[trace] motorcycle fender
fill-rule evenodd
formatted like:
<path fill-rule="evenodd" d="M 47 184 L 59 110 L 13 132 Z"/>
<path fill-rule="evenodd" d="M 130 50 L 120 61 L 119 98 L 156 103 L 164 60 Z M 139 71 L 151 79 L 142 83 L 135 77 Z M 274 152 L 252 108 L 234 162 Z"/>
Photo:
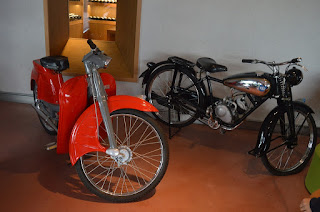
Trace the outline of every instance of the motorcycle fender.
<path fill-rule="evenodd" d="M 57 141 L 57 154 L 64 154 L 69 152 L 69 146 L 70 136 L 72 132 L 74 126 L 78 119 L 88 106 L 88 100 L 91 101 L 88 97 L 87 88 L 88 86 L 86 76 L 79 76 L 71 79 L 64 83 L 60 91 L 60 102 L 59 121 Z M 101 78 L 107 93 L 111 97 L 116 94 L 116 83 L 114 79 L 111 74 L 105 73 L 101 73 Z"/>
<path fill-rule="evenodd" d="M 105 152 L 106 148 L 101 145 L 98 138 L 98 133 L 97 126 L 100 126 L 102 119 L 99 111 L 99 107 L 97 103 L 90 106 L 79 118 L 73 128 L 71 135 L 69 149 L 70 160 L 72 165 L 76 163 L 81 156 L 90 152 L 96 151 Z M 121 109 L 133 109 L 142 111 L 147 112 L 159 112 L 156 108 L 148 102 L 144 100 L 140 99 L 136 97 L 120 95 L 121 96 L 112 96 L 108 98 L 108 102 L 109 112 L 111 113 L 114 111 Z M 96 114 L 95 107 L 97 109 L 98 121 L 96 118 Z"/>
<path fill-rule="evenodd" d="M 256 146 L 254 150 L 253 151 L 253 155 L 257 156 L 258 157 L 262 156 L 265 152 L 268 146 L 268 143 L 270 139 L 270 135 L 271 136 L 269 127 L 271 123 L 272 119 L 272 117 L 277 116 L 281 110 L 283 110 L 284 109 L 279 106 L 277 106 L 269 113 L 263 122 L 260 129 L 258 137 Z M 293 101 L 293 107 L 303 107 L 310 113 L 314 113 L 314 112 L 309 106 L 302 102 L 298 101 Z"/>
<path fill-rule="evenodd" d="M 143 85 L 144 85 L 148 82 L 149 78 L 154 71 L 164 65 L 172 64 L 173 66 L 173 63 L 171 61 L 167 60 L 165 61 L 164 61 L 157 63 L 150 62 L 147 64 L 148 68 L 147 70 L 142 73 L 139 77 L 139 78 L 143 78 L 142 86 Z"/>
<path fill-rule="evenodd" d="M 59 103 L 60 101 L 59 120 L 58 126 L 57 145 L 57 154 L 63 154 L 68 153 L 69 149 L 69 143 L 70 135 L 72 131 L 73 127 L 77 120 L 86 108 L 87 106 L 87 82 L 85 76 L 78 76 L 80 77 L 75 77 L 65 82 L 60 90 Z"/>

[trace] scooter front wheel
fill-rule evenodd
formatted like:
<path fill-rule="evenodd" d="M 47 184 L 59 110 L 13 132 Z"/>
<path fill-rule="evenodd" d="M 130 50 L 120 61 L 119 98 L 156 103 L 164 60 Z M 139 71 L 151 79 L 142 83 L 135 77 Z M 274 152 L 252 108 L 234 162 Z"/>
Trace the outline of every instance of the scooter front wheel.
<path fill-rule="evenodd" d="M 128 109 L 115 111 L 110 115 L 113 123 L 114 132 L 120 154 L 116 157 L 112 157 L 103 152 L 91 152 L 81 157 L 77 162 L 75 166 L 78 174 L 81 180 L 90 191 L 100 197 L 112 202 L 129 202 L 138 200 L 154 189 L 164 176 L 168 165 L 169 156 L 168 145 L 163 134 L 154 120 L 144 113 L 139 111 Z M 99 127 L 99 137 L 100 143 L 108 148 L 108 138 L 103 122 Z"/>

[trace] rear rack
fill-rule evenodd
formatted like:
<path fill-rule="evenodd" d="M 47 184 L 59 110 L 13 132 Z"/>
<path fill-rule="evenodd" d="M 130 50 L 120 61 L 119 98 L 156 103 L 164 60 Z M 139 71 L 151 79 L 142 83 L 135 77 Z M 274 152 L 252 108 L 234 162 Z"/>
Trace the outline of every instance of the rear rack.
<path fill-rule="evenodd" d="M 188 68 L 193 68 L 195 65 L 196 64 L 192 62 L 176 56 L 172 56 L 174 57 L 170 57 L 167 59 L 175 64 L 181 65 L 182 66 L 186 66 Z"/>

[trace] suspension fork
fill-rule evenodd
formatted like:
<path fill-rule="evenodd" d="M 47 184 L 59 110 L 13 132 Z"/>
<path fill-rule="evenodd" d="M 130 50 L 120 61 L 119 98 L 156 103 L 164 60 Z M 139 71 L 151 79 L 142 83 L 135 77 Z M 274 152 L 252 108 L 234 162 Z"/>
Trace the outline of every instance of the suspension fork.
<path fill-rule="evenodd" d="M 278 105 L 281 105 L 283 109 L 283 111 L 287 111 L 287 115 L 289 124 L 289 130 L 290 134 L 289 135 L 289 140 L 291 140 L 293 145 L 295 145 L 297 141 L 297 136 L 295 130 L 295 121 L 293 104 L 292 100 L 291 89 L 289 85 L 287 85 L 286 88 L 285 96 L 282 97 L 283 100 L 278 100 Z M 280 118 L 281 120 L 282 118 L 283 122 L 280 121 L 280 123 L 281 131 L 282 135 L 286 135 L 285 122 L 285 117 L 284 113 L 281 113 Z"/>
<path fill-rule="evenodd" d="M 107 94 L 104 88 L 104 85 L 101 78 L 99 73 L 95 67 L 91 67 L 91 69 L 89 64 L 85 63 L 85 65 L 88 74 L 94 98 L 96 98 L 97 99 L 100 110 L 101 115 L 105 126 L 108 137 L 110 148 L 106 150 L 106 153 L 111 156 L 118 156 L 119 154 L 119 149 L 118 149 L 114 133 L 112 122 L 109 111 L 107 100 Z M 98 125 L 97 128 L 98 130 Z"/>

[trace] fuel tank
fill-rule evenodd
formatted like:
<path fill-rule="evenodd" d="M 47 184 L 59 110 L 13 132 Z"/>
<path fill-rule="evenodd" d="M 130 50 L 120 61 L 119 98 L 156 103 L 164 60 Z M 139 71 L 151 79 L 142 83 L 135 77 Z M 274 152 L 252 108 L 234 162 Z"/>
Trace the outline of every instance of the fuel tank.
<path fill-rule="evenodd" d="M 244 92 L 255 95 L 256 96 L 266 96 L 270 91 L 272 87 L 272 77 L 267 73 L 263 73 L 251 72 L 249 73 L 244 73 L 231 76 L 227 78 L 223 79 L 223 84 L 229 87 L 231 87 Z"/>

